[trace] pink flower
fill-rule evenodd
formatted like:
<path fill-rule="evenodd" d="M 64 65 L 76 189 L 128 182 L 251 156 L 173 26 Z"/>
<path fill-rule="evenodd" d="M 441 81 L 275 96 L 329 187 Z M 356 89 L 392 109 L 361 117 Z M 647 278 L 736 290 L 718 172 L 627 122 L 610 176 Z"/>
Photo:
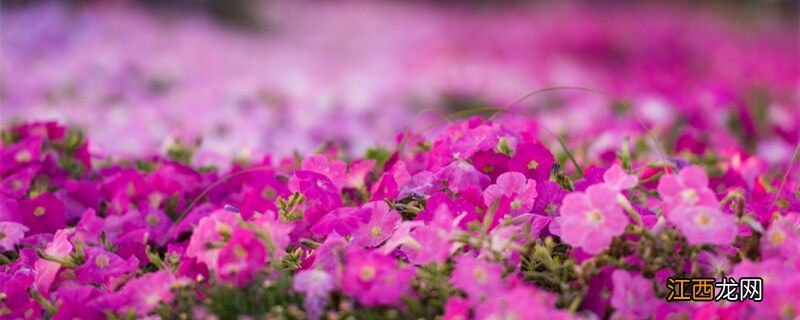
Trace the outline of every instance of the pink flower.
<path fill-rule="evenodd" d="M 356 245 L 367 247 L 372 247 L 377 245 L 389 238 L 394 230 L 402 219 L 400 214 L 390 208 L 386 202 L 382 201 L 377 201 L 364 204 L 362 208 L 368 209 L 370 213 L 368 222 L 365 224 L 361 224 L 353 234 L 352 243 Z"/>
<path fill-rule="evenodd" d="M 6 251 L 13 250 L 14 248 L 24 236 L 24 233 L 30 229 L 25 226 L 18 223 L 12 222 L 0 222 L 0 252 L 4 252 Z"/>
<path fill-rule="evenodd" d="M 502 277 L 503 269 L 502 265 L 475 258 L 471 256 L 461 256 L 455 259 L 455 268 L 451 276 L 452 283 L 458 288 L 465 292 L 470 300 L 474 302 L 480 301 L 504 289 L 505 285 Z"/>
<path fill-rule="evenodd" d="M 236 228 L 232 234 L 229 241 L 222 248 L 219 253 L 217 265 L 217 275 L 224 281 L 232 283 L 239 286 L 244 286 L 254 281 L 260 270 L 265 266 L 267 258 L 267 250 L 261 240 L 256 236 L 254 231 L 244 228 Z"/>
<path fill-rule="evenodd" d="M 345 183 L 345 175 L 347 166 L 342 160 L 337 160 L 329 161 L 327 157 L 319 154 L 315 154 L 307 157 L 302 161 L 301 166 L 302 170 L 311 171 L 322 174 L 329 178 L 334 184 L 338 190 L 341 190 Z"/>
<path fill-rule="evenodd" d="M 351 163 L 348 171 L 345 177 L 345 187 L 357 189 L 362 188 L 365 184 L 365 179 L 375 166 L 376 162 L 375 160 L 362 160 L 358 159 L 360 160 L 355 160 Z"/>
<path fill-rule="evenodd" d="M 397 161 L 389 170 L 383 173 L 378 181 L 371 187 L 372 199 L 374 201 L 381 201 L 385 199 L 394 199 L 397 195 L 399 191 L 399 188 L 410 182 L 411 176 L 407 169 L 407 164 L 403 161 Z"/>
<path fill-rule="evenodd" d="M 56 275 L 63 265 L 55 262 L 42 259 L 38 259 L 34 265 L 36 271 L 35 288 L 43 293 L 48 292 L 55 280 Z M 67 229 L 63 229 L 56 232 L 52 240 L 47 246 L 44 251 L 45 254 L 56 257 L 65 258 L 72 252 L 73 246 L 69 239 L 70 231 Z"/>
<path fill-rule="evenodd" d="M 400 303 L 401 297 L 410 294 L 411 282 L 417 271 L 410 267 L 397 267 L 397 261 L 393 258 L 382 255 L 376 252 L 355 248 L 347 251 L 345 258 L 345 265 L 342 278 L 342 291 L 346 294 L 354 297 L 361 303 L 367 306 L 386 305 L 396 305 Z"/>
<path fill-rule="evenodd" d="M 614 285 L 613 294 L 610 301 L 615 310 L 615 315 L 623 317 L 638 318 L 645 318 L 651 315 L 660 302 L 653 290 L 653 281 L 632 273 L 622 270 L 615 270 L 612 275 L 613 287 Z"/>
<path fill-rule="evenodd" d="M 294 276 L 293 285 L 293 289 L 297 291 L 305 294 L 304 301 L 304 308 L 309 319 L 319 319 L 328 303 L 329 298 L 329 294 L 335 287 L 334 279 L 326 271 L 315 269 L 310 270 L 304 270 L 299 272 Z"/>
<path fill-rule="evenodd" d="M 445 307 L 445 312 L 443 316 L 443 320 L 465 320 L 469 319 L 469 311 L 470 307 L 468 302 L 464 299 L 459 297 L 452 297 L 447 300 Z"/>
<path fill-rule="evenodd" d="M 718 207 L 718 201 L 713 192 L 707 187 L 708 183 L 708 178 L 705 171 L 700 166 L 689 166 L 681 170 L 678 175 L 673 174 L 661 177 L 658 186 L 658 192 L 662 196 L 664 203 L 664 212 L 667 216 L 676 208 L 682 206 L 701 206 Z"/>
<path fill-rule="evenodd" d="M 762 255 L 768 255 L 768 254 L 780 256 L 787 259 L 800 259 L 800 213 L 793 212 L 785 216 L 780 216 L 771 223 L 764 236 L 761 240 Z"/>
<path fill-rule="evenodd" d="M 166 271 L 161 270 L 156 272 L 146 274 L 139 278 L 134 279 L 127 282 L 119 294 L 125 303 L 117 305 L 118 310 L 133 310 L 137 315 L 142 316 L 147 314 L 162 303 L 171 303 L 174 298 L 174 294 L 171 290 L 176 280 L 174 276 Z"/>
<path fill-rule="evenodd" d="M 477 186 L 484 188 L 490 184 L 490 180 L 488 176 L 477 170 L 468 162 L 461 160 L 457 160 L 436 172 L 435 177 L 439 180 L 446 182 L 448 189 L 455 193 L 460 192 L 470 186 Z"/>
<path fill-rule="evenodd" d="M 589 254 L 596 254 L 602 252 L 611 242 L 613 237 L 621 235 L 625 230 L 629 222 L 629 218 L 615 202 L 618 191 L 605 185 L 601 184 L 591 186 L 583 193 L 579 192 L 571 193 L 565 197 L 560 211 L 561 215 L 560 231 L 562 239 L 567 243 L 573 246 L 579 247 Z"/>
<path fill-rule="evenodd" d="M 218 210 L 200 220 L 191 237 L 186 252 L 187 256 L 197 258 L 197 260 L 204 263 L 211 269 L 216 269 L 219 252 L 225 240 L 229 238 L 232 234 L 234 229 L 237 226 L 238 214 L 225 210 Z"/>
<path fill-rule="evenodd" d="M 613 164 L 603 175 L 603 179 L 606 185 L 614 189 L 618 190 L 622 190 L 629 189 L 634 187 L 638 184 L 638 180 L 637 176 L 633 175 L 629 175 L 619 164 Z"/>
<path fill-rule="evenodd" d="M 686 236 L 688 245 L 712 244 L 725 245 L 731 245 L 735 239 L 737 231 L 736 222 L 734 217 L 724 213 L 720 210 L 712 207 L 698 206 L 683 206 L 675 209 L 667 218 L 668 221 L 676 225 L 677 229 Z"/>
<path fill-rule="evenodd" d="M 476 312 L 476 319 L 570 319 L 575 318 L 569 312 L 555 308 L 555 297 L 538 289 L 525 286 L 518 286 L 508 291 L 500 291 L 490 292 L 488 300 L 478 306 Z"/>
<path fill-rule="evenodd" d="M 528 213 L 533 207 L 537 194 L 536 188 L 537 182 L 532 179 L 526 179 L 523 174 L 516 172 L 507 172 L 500 175 L 497 179 L 497 183 L 486 188 L 484 192 L 484 201 L 487 207 L 491 207 L 501 196 L 505 196 L 509 198 L 510 204 L 510 212 L 513 217 L 524 213 Z"/>

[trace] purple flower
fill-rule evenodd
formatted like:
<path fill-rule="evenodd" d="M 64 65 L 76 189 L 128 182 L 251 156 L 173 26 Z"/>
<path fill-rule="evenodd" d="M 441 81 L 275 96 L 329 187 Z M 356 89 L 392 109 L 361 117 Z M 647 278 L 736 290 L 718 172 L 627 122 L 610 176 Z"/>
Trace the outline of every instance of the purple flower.
<path fill-rule="evenodd" d="M 293 289 L 297 291 L 305 294 L 304 299 L 304 305 L 308 318 L 314 320 L 320 318 L 324 309 L 328 303 L 329 298 L 329 294 L 335 287 L 334 279 L 327 272 L 320 270 L 313 269 L 311 270 L 304 270 L 295 274 L 293 282 Z"/>
<path fill-rule="evenodd" d="M 550 171 L 556 160 L 548 148 L 538 142 L 528 142 L 526 141 L 518 145 L 512 157 L 508 163 L 508 167 L 509 171 L 514 171 L 523 173 L 527 177 L 532 178 L 539 182 L 543 182 L 548 180 L 550 176 Z"/>
<path fill-rule="evenodd" d="M 568 191 L 561 189 L 557 183 L 549 181 L 546 181 L 541 183 L 537 183 L 537 196 L 531 211 L 532 213 L 549 216 L 554 216 L 558 215 L 564 196 L 568 194 Z"/>

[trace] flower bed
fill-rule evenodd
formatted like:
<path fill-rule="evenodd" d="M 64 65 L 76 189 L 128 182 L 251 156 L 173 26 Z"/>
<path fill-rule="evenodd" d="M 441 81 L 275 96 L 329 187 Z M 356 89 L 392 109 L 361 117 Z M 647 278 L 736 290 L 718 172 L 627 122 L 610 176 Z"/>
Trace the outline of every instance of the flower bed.
<path fill-rule="evenodd" d="M 2 260 L 0 288 L 4 318 L 185 318 L 261 316 L 276 318 L 436 318 L 448 319 L 621 317 L 721 315 L 734 317 L 789 318 L 796 316 L 800 291 L 797 180 L 783 181 L 780 170 L 748 165 L 759 160 L 741 155 L 725 158 L 686 154 L 681 158 L 642 157 L 641 148 L 623 144 L 607 167 L 588 164 L 568 172 L 558 161 L 569 150 L 547 149 L 537 137 L 542 129 L 530 122 L 472 119 L 457 122 L 431 138 L 409 132 L 400 135 L 396 150 L 373 149 L 364 157 L 345 160 L 335 147 L 310 156 L 234 163 L 229 171 L 191 165 L 192 149 L 174 144 L 167 155 L 115 161 L 93 157 L 79 131 L 50 122 L 16 124 L 3 131 L 2 170 Z M 762 302 L 750 296 L 739 302 L 667 302 L 669 279 L 713 277 L 720 279 L 763 278 Z"/>

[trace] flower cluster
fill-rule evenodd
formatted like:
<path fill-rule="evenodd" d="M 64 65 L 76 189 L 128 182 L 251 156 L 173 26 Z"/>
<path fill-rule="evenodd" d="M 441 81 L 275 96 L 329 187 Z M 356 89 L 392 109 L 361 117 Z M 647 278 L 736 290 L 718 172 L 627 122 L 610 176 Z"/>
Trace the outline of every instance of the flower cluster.
<path fill-rule="evenodd" d="M 192 151 L 181 145 L 172 146 L 168 155 L 129 159 L 110 159 L 91 154 L 80 131 L 51 122 L 29 122 L 11 126 L 2 131 L 0 216 L 0 318 L 190 318 L 261 316 L 283 319 L 396 318 L 490 319 L 573 318 L 646 318 L 651 317 L 796 318 L 800 309 L 800 184 L 774 168 L 741 164 L 759 160 L 743 152 L 732 158 L 712 158 L 689 153 L 664 159 L 623 142 L 615 158 L 568 170 L 564 159 L 581 158 L 566 149 L 549 149 L 538 137 L 544 132 L 537 126 L 506 120 L 489 121 L 477 118 L 455 122 L 431 138 L 405 131 L 394 150 L 374 150 L 363 158 L 345 158 L 335 146 L 305 157 L 235 161 L 227 173 L 212 167 L 192 167 Z M 764 282 L 763 300 L 726 303 L 667 303 L 666 278 L 673 277 L 761 277 Z"/>

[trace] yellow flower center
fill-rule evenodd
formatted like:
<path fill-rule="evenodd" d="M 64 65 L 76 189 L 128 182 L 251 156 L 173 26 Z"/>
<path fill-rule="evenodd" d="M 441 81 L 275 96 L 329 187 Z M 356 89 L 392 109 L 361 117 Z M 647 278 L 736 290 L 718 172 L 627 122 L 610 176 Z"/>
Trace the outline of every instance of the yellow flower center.
<path fill-rule="evenodd" d="M 706 227 L 710 225 L 712 221 L 711 217 L 706 214 L 699 214 L 694 218 L 696 223 L 702 227 Z"/>
<path fill-rule="evenodd" d="M 375 226 L 377 227 L 372 228 L 371 232 L 374 237 L 379 237 L 381 235 L 382 231 L 382 230 L 379 226 Z"/>
<path fill-rule="evenodd" d="M 481 268 L 476 268 L 473 273 L 473 277 L 476 282 L 481 283 L 485 282 L 486 278 L 486 272 L 485 270 Z"/>
<path fill-rule="evenodd" d="M 699 196 L 697 193 L 694 189 L 688 189 L 681 192 L 681 196 L 684 201 L 689 204 L 692 205 L 696 204 L 700 199 L 699 200 Z"/>
<path fill-rule="evenodd" d="M 101 268 L 105 268 L 109 263 L 109 260 L 107 256 L 103 255 L 100 255 L 96 257 L 95 262 L 96 265 Z"/>
<path fill-rule="evenodd" d="M 603 221 L 604 218 L 602 214 L 599 210 L 595 209 L 587 213 L 587 216 L 589 220 L 589 221 L 597 224 Z"/>
<path fill-rule="evenodd" d="M 771 233 L 770 237 L 769 235 L 769 239 L 773 244 L 777 246 L 782 244 L 786 238 L 786 234 L 784 232 L 775 230 L 777 231 Z"/>
<path fill-rule="evenodd" d="M 536 169 L 538 166 L 539 165 L 537 161 L 533 160 L 532 160 L 528 163 L 527 168 L 530 169 Z"/>
<path fill-rule="evenodd" d="M 27 150 L 21 150 L 15 154 L 15 160 L 18 162 L 27 162 L 31 161 L 32 157 L 32 154 Z"/>
<path fill-rule="evenodd" d="M 236 257 L 241 260 L 245 259 L 247 256 L 247 251 L 244 247 L 240 245 L 236 245 L 233 249 L 233 252 Z"/>
<path fill-rule="evenodd" d="M 45 214 L 46 210 L 44 207 L 39 206 L 34 209 L 33 214 L 34 216 L 39 217 Z"/>
<path fill-rule="evenodd" d="M 521 201 L 518 199 L 514 199 L 516 200 L 512 201 L 510 205 L 512 209 L 520 209 L 521 207 Z"/>
<path fill-rule="evenodd" d="M 371 266 L 363 266 L 361 270 L 360 275 L 360 279 L 363 281 L 368 281 L 372 280 L 375 276 L 376 272 L 375 268 Z"/>

